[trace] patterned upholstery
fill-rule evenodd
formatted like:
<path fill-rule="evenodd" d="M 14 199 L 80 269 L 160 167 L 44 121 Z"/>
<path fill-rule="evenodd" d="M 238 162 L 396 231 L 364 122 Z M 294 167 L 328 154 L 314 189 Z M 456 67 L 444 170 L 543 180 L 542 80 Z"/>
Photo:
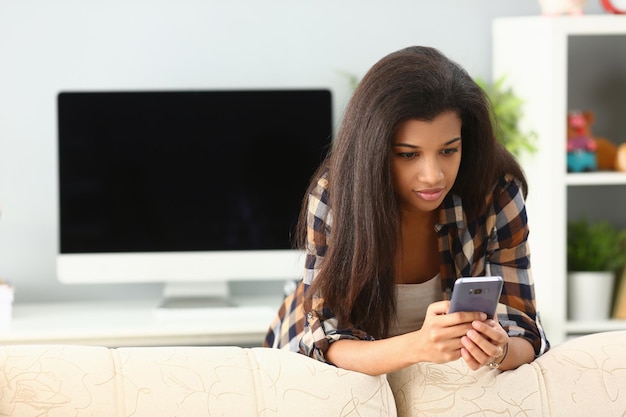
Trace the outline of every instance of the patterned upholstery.
<path fill-rule="evenodd" d="M 109 349 L 91 346 L 0 346 L 0 416 L 31 417 L 131 417 L 274 416 L 396 416 L 393 396 L 384 376 L 372 377 L 339 369 L 313 360 L 300 354 L 268 348 L 210 347 L 158 347 Z"/>
<path fill-rule="evenodd" d="M 387 376 L 395 396 L 398 414 L 402 417 L 415 416 L 522 416 L 527 417 L 626 416 L 626 331 L 594 334 L 573 339 L 557 346 L 530 364 L 522 366 L 514 371 L 502 372 L 483 368 L 472 372 L 461 360 L 443 365 L 421 363 Z"/>
<path fill-rule="evenodd" d="M 299 416 L 402 416 L 604 416 L 626 416 L 626 331 L 595 334 L 574 339 L 555 347 L 537 360 L 514 371 L 502 372 L 486 369 L 471 371 L 460 361 L 442 365 L 422 363 L 386 376 L 374 377 L 339 369 L 293 352 L 268 348 L 211 347 L 138 347 L 113 349 L 92 346 L 42 345 L 0 346 L 0 416 L 31 417 L 106 417 Z"/>

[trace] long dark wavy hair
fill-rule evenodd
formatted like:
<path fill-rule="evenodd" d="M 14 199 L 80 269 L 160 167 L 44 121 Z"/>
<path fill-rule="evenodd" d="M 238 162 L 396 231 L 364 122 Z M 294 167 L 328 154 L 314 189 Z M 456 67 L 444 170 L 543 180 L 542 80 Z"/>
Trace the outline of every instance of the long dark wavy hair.
<path fill-rule="evenodd" d="M 443 112 L 451 110 L 458 113 L 462 122 L 461 132 L 463 149 L 460 167 L 452 192 L 460 196 L 469 218 L 480 213 L 486 198 L 500 177 L 509 172 L 522 180 L 524 191 L 527 186 L 522 170 L 515 157 L 496 141 L 488 97 L 463 68 L 432 47 L 412 46 L 386 55 L 370 69 L 359 83 L 348 105 L 330 151 L 313 178 L 309 190 L 315 186 L 320 176 L 327 172 L 329 180 L 329 205 L 332 211 L 332 225 L 320 271 L 306 295 L 305 311 L 311 310 L 313 294 L 319 293 L 338 319 L 340 327 L 354 325 L 377 337 L 385 336 L 395 313 L 394 262 L 401 232 L 399 202 L 393 186 L 390 155 L 392 141 L 399 126 L 408 119 L 431 120 Z M 299 248 L 306 246 L 306 198 L 303 204 L 296 236 Z"/>

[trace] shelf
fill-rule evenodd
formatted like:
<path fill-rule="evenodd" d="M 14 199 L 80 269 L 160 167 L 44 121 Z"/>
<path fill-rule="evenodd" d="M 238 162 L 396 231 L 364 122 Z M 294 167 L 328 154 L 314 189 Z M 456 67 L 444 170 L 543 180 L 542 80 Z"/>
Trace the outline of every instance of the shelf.
<path fill-rule="evenodd" d="M 626 184 L 626 173 L 622 172 L 587 172 L 583 173 L 568 173 L 566 179 L 566 184 L 571 186 L 588 185 L 619 185 Z"/>
<path fill-rule="evenodd" d="M 600 321 L 566 321 L 565 328 L 568 334 L 585 334 L 599 332 L 621 330 L 626 329 L 626 320 L 610 319 L 612 320 Z"/>
<path fill-rule="evenodd" d="M 606 320 L 590 322 L 575 322 L 568 319 L 566 241 L 568 220 L 587 213 L 590 219 L 607 220 L 616 225 L 626 225 L 626 172 L 603 171 L 584 173 L 568 173 L 565 146 L 567 135 L 566 116 L 569 109 L 591 109 L 596 115 L 592 129 L 595 134 L 622 143 L 626 129 L 626 120 L 622 116 L 626 101 L 626 17 L 604 14 L 596 15 L 548 17 L 538 16 L 496 18 L 493 24 L 493 80 L 505 76 L 508 83 L 519 95 L 523 103 L 523 128 L 536 133 L 538 138 L 538 149 L 534 156 L 523 161 L 530 191 L 526 203 L 529 218 L 532 271 L 538 308 L 549 340 L 554 347 L 571 336 L 626 328 L 626 320 Z"/>
<path fill-rule="evenodd" d="M 624 34 L 624 23 L 626 20 L 623 16 L 611 14 L 588 14 L 580 16 L 572 16 L 568 15 L 556 16 L 528 16 L 508 18 L 501 18 L 497 19 L 510 25 L 513 24 L 518 25 L 523 28 L 535 27 L 548 27 L 552 36 L 558 36 L 562 34 L 577 36 L 577 35 L 590 36 L 617 34 Z"/>

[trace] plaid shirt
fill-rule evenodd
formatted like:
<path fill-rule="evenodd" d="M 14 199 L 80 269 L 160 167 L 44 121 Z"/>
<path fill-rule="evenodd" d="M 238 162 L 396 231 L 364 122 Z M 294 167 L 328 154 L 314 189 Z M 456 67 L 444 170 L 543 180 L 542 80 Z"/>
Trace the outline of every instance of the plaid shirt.
<path fill-rule="evenodd" d="M 533 283 L 530 267 L 530 254 L 527 239 L 529 233 L 525 206 L 520 181 L 509 176 L 502 178 L 488 197 L 485 211 L 474 220 L 468 223 L 460 198 L 450 193 L 443 202 L 436 228 L 441 262 L 440 266 L 441 286 L 444 299 L 448 299 L 455 281 L 458 277 L 489 275 L 503 276 L 504 285 L 497 311 L 498 320 L 511 337 L 523 337 L 533 345 L 536 356 L 540 355 L 549 349 L 549 343 L 542 329 L 536 309 Z M 286 297 L 266 336 L 264 346 L 296 351 L 325 362 L 325 353 L 332 342 L 343 339 L 373 340 L 372 336 L 357 328 L 337 328 L 338 322 L 320 294 L 313 298 L 313 311 L 305 313 L 302 307 L 303 295 L 317 275 L 327 247 L 327 238 L 332 228 L 332 212 L 328 205 L 328 179 L 326 175 L 321 177 L 309 196 L 307 212 L 307 245 L 304 276 L 293 293 Z"/>

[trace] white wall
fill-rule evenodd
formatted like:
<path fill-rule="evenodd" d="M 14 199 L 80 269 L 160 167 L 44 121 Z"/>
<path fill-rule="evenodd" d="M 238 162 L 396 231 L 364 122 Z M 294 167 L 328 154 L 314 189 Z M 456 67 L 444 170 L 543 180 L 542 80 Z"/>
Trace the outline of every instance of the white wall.
<path fill-rule="evenodd" d="M 0 205 L 3 211 L 0 223 L 0 276 L 16 285 L 16 301 L 61 300 L 158 295 L 161 288 L 158 284 L 126 285 L 60 285 L 55 278 L 55 256 L 57 248 L 56 151 L 55 96 L 62 89 L 197 89 L 251 87 L 327 87 L 333 90 L 337 120 L 349 94 L 349 87 L 341 71 L 361 76 L 377 59 L 392 51 L 415 43 L 437 47 L 466 67 L 471 74 L 487 79 L 491 76 L 491 19 L 500 16 L 533 15 L 541 13 L 536 0 L 448 0 L 428 2 L 417 0 L 299 0 L 0 0 Z M 598 1 L 587 5 L 586 13 L 603 13 Z"/>

